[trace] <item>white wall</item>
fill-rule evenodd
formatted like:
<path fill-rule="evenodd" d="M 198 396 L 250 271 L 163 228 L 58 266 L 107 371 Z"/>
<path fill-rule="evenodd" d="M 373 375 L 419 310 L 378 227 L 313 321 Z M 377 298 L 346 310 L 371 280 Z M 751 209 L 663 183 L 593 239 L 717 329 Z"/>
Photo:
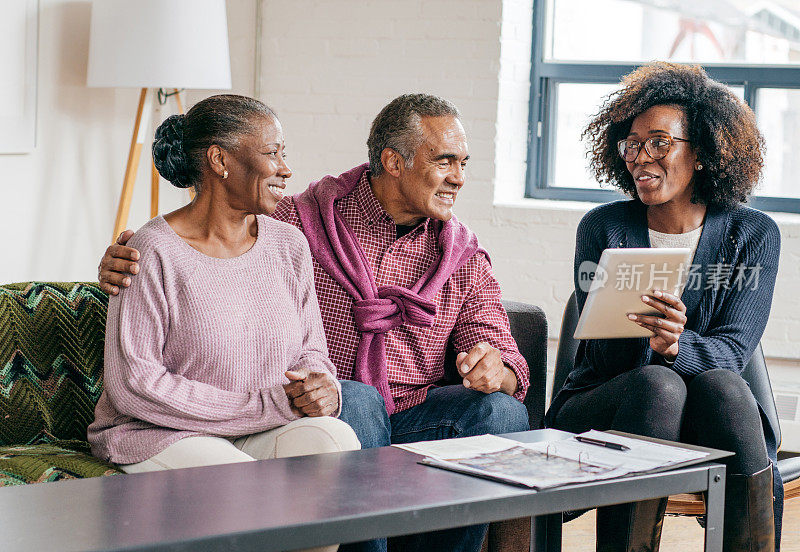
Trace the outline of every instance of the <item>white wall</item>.
<path fill-rule="evenodd" d="M 576 224 L 591 204 L 568 202 L 520 200 L 524 188 L 532 0 L 392 0 L 365 2 L 361 0 L 297 0 L 289 4 L 274 0 L 263 0 L 262 98 L 277 109 L 285 128 L 295 175 L 292 187 L 296 191 L 323 174 L 342 171 L 366 159 L 365 142 L 370 121 L 389 99 L 408 91 L 434 92 L 452 100 L 462 109 L 471 152 L 468 184 L 460 195 L 455 212 L 475 230 L 492 255 L 494 267 L 507 297 L 541 304 L 551 322 L 551 336 L 557 336 L 561 311 L 572 289 L 572 259 Z M 800 334 L 800 298 L 796 283 L 800 277 L 800 216 L 776 214 L 783 236 L 782 258 L 773 311 L 763 344 L 769 356 L 800 359 L 800 349 L 792 337 Z"/>
<path fill-rule="evenodd" d="M 472 155 L 468 183 L 457 201 L 456 213 L 476 231 L 489 252 L 507 298 L 540 304 L 548 315 L 551 339 L 557 336 L 562 307 L 571 291 L 575 225 L 591 204 L 521 200 L 524 181 L 532 0 L 262 0 L 261 97 L 276 109 L 285 126 L 290 164 L 295 174 L 289 190 L 296 192 L 324 174 L 340 172 L 366 160 L 365 143 L 370 122 L 382 106 L 402 92 L 423 91 L 448 97 L 462 109 Z M 41 0 L 39 51 L 38 144 L 33 154 L 0 157 L 0 259 L 0 281 L 95 279 L 97 263 L 110 238 L 132 129 L 137 90 L 86 89 L 85 81 L 90 2 L 86 1 Z M 772 314 L 764 339 L 766 355 L 789 360 L 770 360 L 773 384 L 800 388 L 796 374 L 800 366 L 800 314 L 800 215 L 775 214 L 783 236 L 781 263 Z M 228 0 L 234 92 L 253 94 L 256 0 Z M 148 217 L 149 157 L 143 155 L 129 226 L 136 229 Z M 185 201 L 183 193 L 162 182 L 162 212 L 173 209 Z M 212 92 L 192 91 L 188 104 Z"/>
<path fill-rule="evenodd" d="M 388 100 L 407 91 L 425 91 L 451 98 L 462 110 L 472 152 L 468 184 L 460 197 L 455 211 L 476 230 L 493 257 L 494 265 L 507 297 L 542 304 L 551 322 L 551 336 L 557 335 L 560 310 L 571 290 L 571 263 L 575 225 L 590 204 L 520 200 L 524 184 L 532 0 L 297 0 L 290 2 L 262 0 L 261 97 L 276 109 L 284 123 L 294 177 L 290 187 L 295 192 L 323 174 L 342 171 L 366 159 L 365 142 L 371 119 Z M 94 279 L 98 260 L 109 240 L 132 131 L 137 89 L 92 89 L 85 87 L 90 1 L 41 0 L 39 34 L 39 77 L 37 147 L 30 155 L 0 155 L 0 232 L 3 236 L 0 282 L 34 279 Z M 769 356 L 800 360 L 800 349 L 791 337 L 800 334 L 800 296 L 795 292 L 800 274 L 800 216 L 776 214 L 784 240 L 776 299 L 764 342 Z M 253 94 L 256 0 L 227 0 L 234 92 Z M 143 153 L 129 225 L 135 229 L 148 219 L 149 157 Z M 184 203 L 185 194 L 162 182 L 162 212 Z M 188 104 L 213 92 L 188 91 Z M 161 116 L 173 112 L 170 104 Z"/>
<path fill-rule="evenodd" d="M 262 99 L 276 108 L 284 124 L 295 177 L 289 187 L 296 192 L 324 174 L 340 172 L 366 160 L 365 142 L 370 122 L 382 106 L 399 94 L 416 91 L 430 92 L 452 99 L 462 111 L 472 156 L 468 171 L 469 181 L 459 196 L 455 212 L 477 232 L 490 254 L 506 298 L 530 302 L 543 306 L 550 324 L 551 346 L 548 361 L 552 368 L 563 307 L 572 290 L 572 265 L 576 227 L 582 215 L 595 204 L 522 199 L 525 180 L 532 9 L 532 0 L 338 0 L 296 0 L 291 3 L 263 0 Z M 800 333 L 800 300 L 797 283 L 800 279 L 800 215 L 774 214 L 783 236 L 780 268 L 772 313 L 763 341 L 774 387 L 790 403 L 800 397 L 800 348 L 795 340 Z M 793 422 L 783 418 L 784 448 L 800 450 L 800 417 Z"/>
<path fill-rule="evenodd" d="M 129 89 L 93 89 L 85 87 L 91 1 L 40 0 L 37 141 L 35 152 L 23 155 L 0 155 L 0 282 L 35 280 L 96 280 L 98 261 L 110 240 L 130 142 L 139 90 Z M 245 94 L 253 93 L 256 0 L 228 0 L 228 10 L 234 90 Z M 149 217 L 149 152 L 143 152 L 128 226 L 138 229 Z M 183 204 L 186 194 L 162 181 L 162 209 L 171 210 Z M 189 101 L 208 95 L 211 91 L 191 91 Z"/>

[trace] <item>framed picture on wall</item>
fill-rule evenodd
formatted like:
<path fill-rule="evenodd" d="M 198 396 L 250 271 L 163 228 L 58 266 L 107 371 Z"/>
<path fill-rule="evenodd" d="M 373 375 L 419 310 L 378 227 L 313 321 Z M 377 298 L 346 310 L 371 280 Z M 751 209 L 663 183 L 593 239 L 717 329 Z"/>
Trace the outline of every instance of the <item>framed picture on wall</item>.
<path fill-rule="evenodd" d="M 37 66 L 38 50 L 38 14 L 39 0 L 0 0 L 0 81 L 0 154 L 15 154 L 31 152 L 34 148 L 36 135 Z"/>

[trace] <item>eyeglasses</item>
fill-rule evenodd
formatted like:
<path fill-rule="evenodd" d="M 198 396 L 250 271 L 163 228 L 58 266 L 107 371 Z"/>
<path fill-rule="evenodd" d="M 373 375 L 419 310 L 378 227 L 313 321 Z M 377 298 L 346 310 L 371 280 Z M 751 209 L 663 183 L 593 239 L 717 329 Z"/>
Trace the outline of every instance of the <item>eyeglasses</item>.
<path fill-rule="evenodd" d="M 673 143 L 677 141 L 684 142 L 691 142 L 686 139 L 668 136 L 657 136 L 648 139 L 642 142 L 632 139 L 623 139 L 618 142 L 618 151 L 623 160 L 628 163 L 633 163 L 639 155 L 642 145 L 644 145 L 645 151 L 652 159 L 657 160 L 664 158 L 668 153 Z"/>

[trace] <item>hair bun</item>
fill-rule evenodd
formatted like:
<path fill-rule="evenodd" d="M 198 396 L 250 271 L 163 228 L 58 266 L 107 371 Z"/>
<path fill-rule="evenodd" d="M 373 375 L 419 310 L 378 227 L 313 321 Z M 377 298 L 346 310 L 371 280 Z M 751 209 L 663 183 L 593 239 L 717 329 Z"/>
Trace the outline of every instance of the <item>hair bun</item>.
<path fill-rule="evenodd" d="M 153 161 L 160 175 L 178 188 L 187 188 L 193 186 L 189 174 L 188 160 L 184 148 L 183 140 L 185 119 L 185 115 L 172 115 L 159 125 L 155 133 L 153 145 Z"/>

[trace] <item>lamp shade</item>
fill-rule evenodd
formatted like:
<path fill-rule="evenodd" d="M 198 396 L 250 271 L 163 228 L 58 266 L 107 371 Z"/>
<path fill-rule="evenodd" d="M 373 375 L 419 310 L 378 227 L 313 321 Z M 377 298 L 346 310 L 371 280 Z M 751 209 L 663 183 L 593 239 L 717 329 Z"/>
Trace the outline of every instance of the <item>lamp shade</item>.
<path fill-rule="evenodd" d="M 225 0 L 95 0 L 92 6 L 87 85 L 91 87 L 184 88 L 227 89 L 231 87 L 230 65 Z"/>

